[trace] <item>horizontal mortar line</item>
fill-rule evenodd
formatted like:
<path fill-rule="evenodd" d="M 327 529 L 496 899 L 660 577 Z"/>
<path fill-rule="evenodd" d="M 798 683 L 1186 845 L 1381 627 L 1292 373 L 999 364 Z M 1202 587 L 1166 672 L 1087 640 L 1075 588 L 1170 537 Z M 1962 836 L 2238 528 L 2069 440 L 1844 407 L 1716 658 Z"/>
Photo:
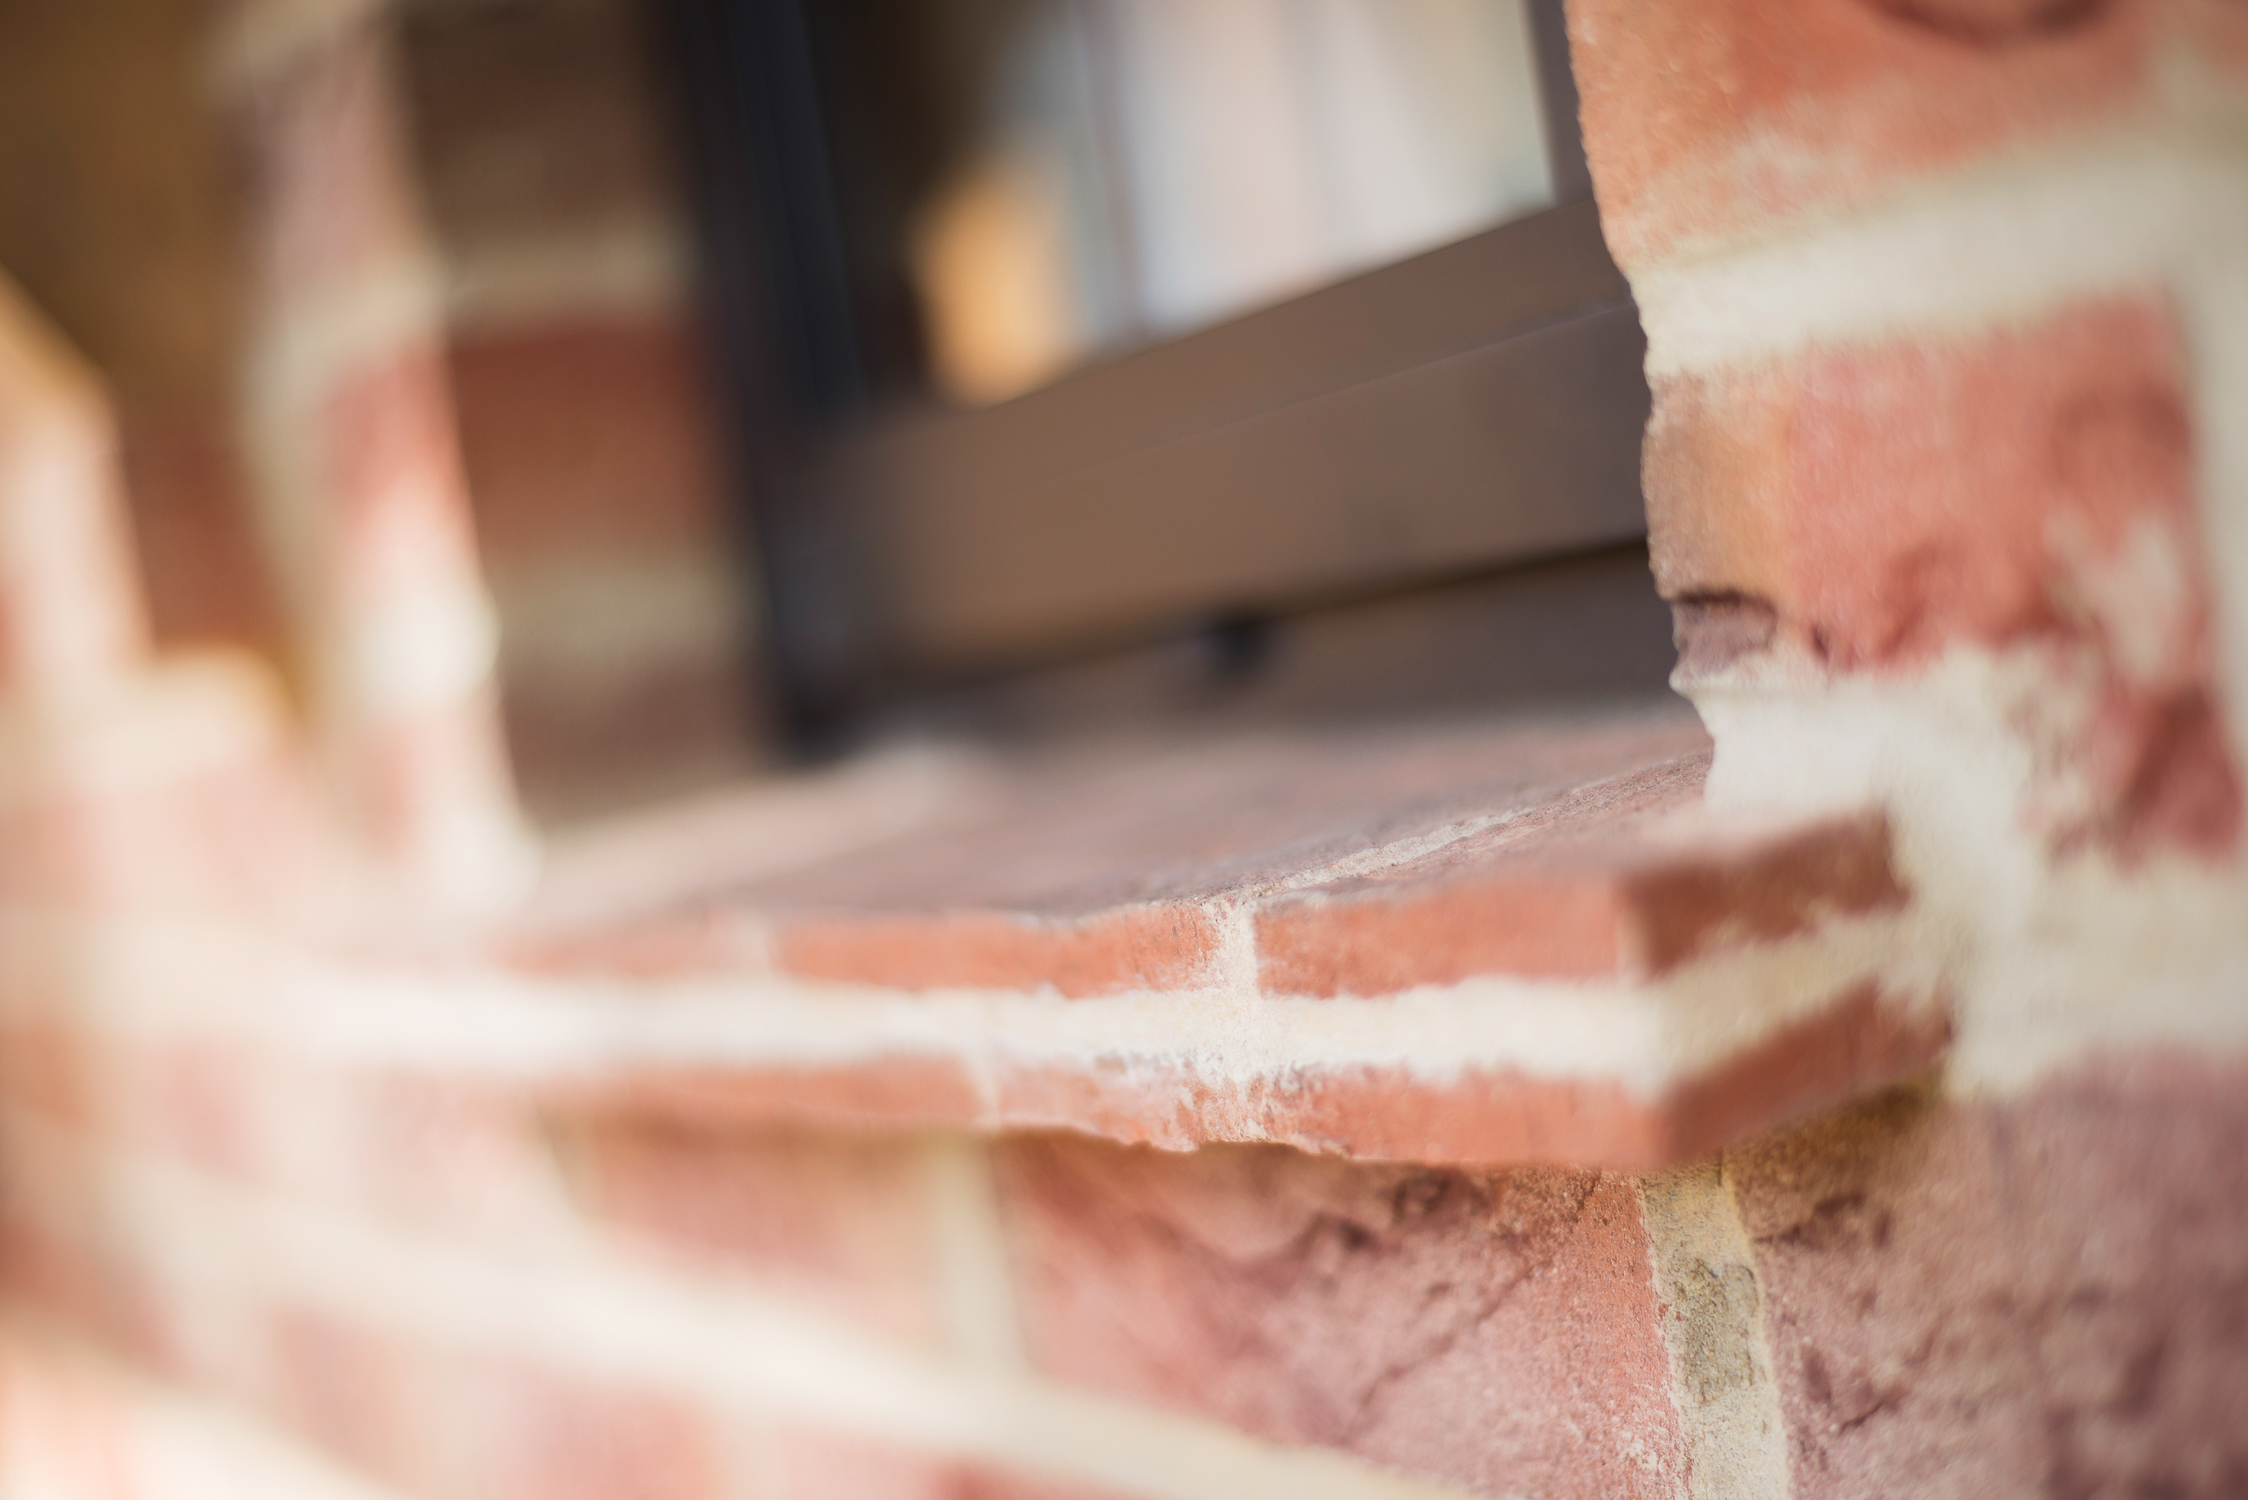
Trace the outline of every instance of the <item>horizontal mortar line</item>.
<path fill-rule="evenodd" d="M 1145 993 L 1080 1001 L 1020 992 L 949 990 L 916 993 L 775 979 L 543 979 L 481 969 L 378 968 L 228 933 L 113 922 L 45 923 L 1 916 L 0 1013 L 38 1012 L 41 983 L 7 983 L 11 972 L 38 974 L 39 954 L 70 974 L 89 1020 L 127 1033 L 225 1030 L 319 1060 L 564 1083 L 620 1079 L 651 1070 L 848 1066 L 898 1057 L 949 1057 L 980 1066 L 1120 1064 L 1182 1069 L 1204 1084 L 1259 1086 L 1314 1070 L 1383 1069 L 1441 1083 L 1481 1070 L 1616 1082 L 1648 1099 L 1862 986 L 1909 968 L 1913 931 L 1907 919 L 1887 914 L 1833 919 L 1812 932 L 1698 960 L 1653 982 L 1480 978 L 1373 999 L 1227 995 L 1223 992 Z M 236 972 L 241 983 L 179 994 L 181 974 Z M 1907 971 L 1897 994 L 1907 1001 L 1929 987 Z"/>
<path fill-rule="evenodd" d="M 1890 199 L 1837 216 L 1820 212 L 1754 243 L 1648 267 L 1630 277 L 1649 342 L 1649 376 L 1693 374 L 1822 342 L 1862 342 L 1914 332 L 1970 332 L 2030 319 L 2075 298 L 2146 288 L 2164 290 L 2216 247 L 2248 245 L 2248 162 L 2169 131 L 2138 129 L 1978 163 L 1916 183 Z"/>
<path fill-rule="evenodd" d="M 431 707 L 480 691 L 489 681 L 499 656 L 500 632 L 498 613 L 470 567 L 463 567 L 362 603 L 346 623 L 332 630 L 317 657 L 325 691 L 361 712 L 396 713 Z"/>
<path fill-rule="evenodd" d="M 693 243 L 684 226 L 668 218 L 641 214 L 592 225 L 559 226 L 537 233 L 460 248 L 447 254 L 449 320 L 453 333 L 504 334 L 530 330 L 593 313 L 665 318 L 686 316 Z"/>
<path fill-rule="evenodd" d="M 574 1246 L 541 1256 L 516 1244 L 493 1256 L 215 1182 L 199 1173 L 94 1149 L 9 1111 L 4 1117 L 14 1201 L 72 1239 L 84 1236 L 42 1199 L 41 1176 L 61 1182 L 57 1196 L 92 1196 L 125 1249 L 180 1293 L 229 1296 L 245 1304 L 299 1300 L 349 1321 L 408 1331 L 439 1346 L 479 1345 L 546 1360 L 583 1375 L 669 1392 L 747 1417 L 790 1416 L 964 1458 L 997 1462 L 1155 1500 L 1447 1500 L 1459 1490 L 1386 1472 L 1336 1451 L 1275 1446 L 1218 1425 L 890 1346 L 742 1287 L 639 1264 L 621 1250 Z"/>

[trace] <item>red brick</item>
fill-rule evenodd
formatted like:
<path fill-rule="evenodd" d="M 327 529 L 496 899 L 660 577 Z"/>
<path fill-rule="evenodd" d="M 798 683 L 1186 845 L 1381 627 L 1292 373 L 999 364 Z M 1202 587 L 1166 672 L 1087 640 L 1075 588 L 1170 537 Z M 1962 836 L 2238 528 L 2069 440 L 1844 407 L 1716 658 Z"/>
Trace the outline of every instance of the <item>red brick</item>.
<path fill-rule="evenodd" d="M 1659 1098 L 1647 1099 L 1607 1079 L 1546 1079 L 1511 1070 L 1464 1069 L 1451 1078 L 1432 1080 L 1376 1067 L 1301 1072 L 1261 1098 L 1261 1122 L 1271 1139 L 1367 1159 L 1442 1162 L 1543 1162 L 1641 1169 L 1685 1161 L 1757 1129 L 1856 1097 L 1922 1071 L 1940 1059 L 1950 1042 L 1950 1018 L 1945 1009 L 1894 1004 L 1869 984 L 1846 992 L 1698 1076 L 1674 1082 Z"/>
<path fill-rule="evenodd" d="M 1659 975 L 1712 952 L 1772 942 L 1814 931 L 1824 920 L 1902 909 L 1908 896 L 1895 871 L 1889 828 L 1884 816 L 1872 813 L 1762 834 L 1730 838 L 1719 823 L 1704 824 L 1709 850 L 1678 849 L 1631 872 L 1626 882 L 1636 920 L 1629 951 L 1635 970 Z"/>
<path fill-rule="evenodd" d="M 1957 644 L 2042 643 L 2087 658 L 2102 697 L 2087 738 L 2064 752 L 2091 781 L 2091 810 L 2071 812 L 2057 836 L 2226 851 L 2238 837 L 2239 769 L 2214 708 L 2212 614 L 2193 490 L 2194 445 L 2179 337 L 2167 309 L 2149 301 L 2083 304 L 2033 325 L 1967 339 L 1812 352 L 1750 369 L 1662 382 L 1646 448 L 1646 486 L 1658 585 L 1681 604 L 1682 659 L 1716 665 L 1765 645 L 1791 642 L 1835 670 L 1906 670 Z M 1761 638 L 1712 650 L 1692 639 L 1705 626 L 1729 631 L 1744 610 L 1766 619 Z"/>
<path fill-rule="evenodd" d="M 1345 1064 L 1287 1069 L 1282 1075 L 1214 1085 L 1186 1066 L 1145 1058 L 1098 1058 L 1064 1063 L 1002 1063 L 997 1070 L 998 1117 L 1009 1129 L 1072 1129 L 1123 1143 L 1180 1151 L 1215 1142 L 1268 1141 L 1373 1160 L 1452 1162 L 1575 1162 L 1632 1167 L 1668 1161 L 1674 1149 L 1659 1105 L 1638 1098 L 1611 1079 L 1541 1079 L 1513 1069 L 1463 1068 L 1439 1080 L 1389 1066 Z"/>
<path fill-rule="evenodd" d="M 605 922 L 595 916 L 562 940 L 548 933 L 526 956 L 540 967 L 689 969 L 704 958 L 725 969 L 760 963 L 769 931 L 774 967 L 799 976 L 912 990 L 954 986 L 1057 990 L 1069 996 L 1210 986 L 1220 937 L 1211 899 L 1250 900 L 1322 866 L 1481 816 L 1534 815 L 1573 788 L 1706 748 L 1707 736 L 1668 702 L 1619 712 L 1302 736 L 1274 735 L 1181 747 L 1120 762 L 1059 753 L 1011 766 L 1006 796 L 985 798 L 903 835 L 787 873 L 734 884 L 718 896 L 679 892 Z"/>
<path fill-rule="evenodd" d="M 482 549 L 495 575 L 561 560 L 607 561 L 626 556 L 720 549 L 727 544 L 710 413 L 692 332 L 680 319 L 652 316 L 580 317 L 473 333 L 455 342 L 451 358 L 461 440 Z"/>
<path fill-rule="evenodd" d="M 1635 1167 L 1668 1160 L 1672 1149 L 1659 1104 L 1637 1097 L 1620 1083 L 1604 1078 L 1545 1078 L 1510 1069 L 1462 1068 L 1453 1076 L 1434 1081 L 1397 1069 L 1369 1066 L 1309 1071 L 1273 1090 L 1264 1107 L 1270 1137 L 1314 1150 L 1335 1151 L 1374 1160 L 1590 1164 Z"/>
<path fill-rule="evenodd" d="M 1842 1105 L 1936 1066 L 1948 1050 L 1954 1029 L 1949 1004 L 1897 1004 L 1869 981 L 1674 1089 L 1666 1102 L 1668 1159 L 1686 1161 L 1776 1123 Z"/>
<path fill-rule="evenodd" d="M 0 1211 L 0 1284 L 10 1305 L 65 1324 L 116 1353 L 161 1368 L 170 1362 L 172 1346 L 158 1290 L 142 1283 L 129 1250 L 94 1240 L 99 1210 L 82 1203 L 71 1208 L 85 1237 L 66 1242 L 18 1210 Z"/>
<path fill-rule="evenodd" d="M 1378 996 L 1487 974 L 1532 978 L 1657 977 L 1710 952 L 1794 936 L 1836 916 L 1897 909 L 1906 897 L 1893 872 L 1886 824 L 1878 817 L 1833 820 L 1796 827 L 1735 830 L 1713 820 L 1656 822 L 1697 802 L 1707 759 L 1698 757 L 1557 799 L 1543 827 L 1513 823 L 1380 873 L 1309 890 L 1265 907 L 1255 919 L 1260 981 L 1268 993 Z"/>
<path fill-rule="evenodd" d="M 697 1129 L 621 1119 L 593 1119 L 570 1124 L 561 1133 L 565 1160 L 581 1200 L 595 1217 L 652 1241 L 687 1260 L 739 1272 L 791 1299 L 800 1298 L 914 1341 L 933 1342 L 943 1333 L 945 1318 L 936 1281 L 931 1196 L 919 1147 L 908 1141 Z"/>
<path fill-rule="evenodd" d="M 443 1376 L 445 1416 L 451 1427 L 446 1479 L 438 1491 L 483 1500 L 717 1500 L 732 1493 L 720 1438 L 709 1414 L 674 1398 L 521 1364 L 464 1361 Z"/>
<path fill-rule="evenodd" d="M 26 1111 L 53 1126 L 82 1127 L 98 1116 L 99 1086 L 97 1069 L 100 1061 L 83 1029 L 66 1016 L 47 1010 L 35 1013 L 17 996 L 11 996 L 11 1008 L 20 1007 L 0 1024 L 0 1097 L 13 1109 Z M 29 983 L 47 987 L 59 983 L 55 975 L 30 976 Z M 7 980 L 12 988 L 26 981 L 12 973 Z"/>
<path fill-rule="evenodd" d="M 2162 0 L 1710 0 L 1570 0 L 1570 26 L 1586 143 L 1610 247 L 1631 270 L 1714 241 L 1757 233 L 1772 219 L 1861 202 L 1922 175 L 2073 133 L 2127 113 L 2147 96 Z"/>
<path fill-rule="evenodd" d="M 1045 921 L 999 913 L 964 912 L 938 916 L 795 918 L 782 925 L 774 938 L 777 967 L 800 977 L 914 990 L 959 987 L 1035 990 L 1050 987 L 1073 999 L 1137 990 L 1178 990 L 1213 984 L 1220 934 L 1211 913 L 1197 906 L 1165 903 L 1117 910 L 1087 919 Z"/>
<path fill-rule="evenodd" d="M 0 807 L 0 840 L 11 856 L 0 864 L 0 901 L 67 909 L 126 909 L 237 913 L 288 909 L 317 889 L 318 845 L 303 769 L 285 747 L 274 743 L 234 761 L 126 783 L 44 791 Z M 54 748 L 58 760 L 85 748 L 64 742 Z M 125 733 L 149 733 L 144 725 L 119 725 Z"/>
<path fill-rule="evenodd" d="M 1238 1138 L 1244 1133 L 1237 1121 L 1248 1109 L 1239 1093 L 1213 1090 L 1181 1063 L 1143 1058 L 1109 1057 L 1028 1060 L 1001 1054 L 992 1071 L 997 1118 L 1012 1129 L 1072 1129 L 1131 1144 L 1150 1144 L 1173 1150 L 1188 1149 L 1208 1141 Z"/>
<path fill-rule="evenodd" d="M 1728 1154 L 1725 1165 L 1758 1254 L 1767 1328 L 1790 1432 L 1793 1491 L 1807 1500 L 1904 1494 L 2239 1495 L 2248 1483 L 2248 1253 L 2248 1078 L 2238 1060 L 2118 1053 L 2012 1101 L 1964 1102 L 1904 1093 Z"/>
<path fill-rule="evenodd" d="M 277 1419 L 298 1435 L 360 1471 L 394 1484 L 409 1485 L 428 1476 L 417 1471 L 428 1459 L 419 1446 L 416 1405 L 426 1397 L 426 1370 L 418 1367 L 413 1351 L 373 1326 L 346 1322 L 318 1312 L 284 1308 L 272 1316 L 270 1334 L 273 1388 L 267 1396 Z"/>
<path fill-rule="evenodd" d="M 290 1099 L 299 1104 L 299 1118 L 322 1120 L 327 1133 L 321 1148 L 290 1161 L 292 1180 L 278 1184 L 284 1191 L 322 1195 L 344 1210 L 465 1239 L 476 1238 L 498 1245 L 535 1241 L 558 1228 L 568 1217 L 567 1193 L 542 1121 L 528 1092 L 493 1081 L 347 1067 L 317 1067 L 296 1059 L 283 1082 L 293 1093 L 273 1114 L 287 1119 Z"/>
<path fill-rule="evenodd" d="M 2201 56 L 2236 74 L 2248 74 L 2248 15 L 2235 0 L 2180 0 L 2182 31 L 2197 45 Z"/>
<path fill-rule="evenodd" d="M 255 513 L 238 441 L 239 422 L 224 401 L 140 396 L 119 401 L 120 451 L 153 633 L 162 646 L 203 646 L 220 643 L 256 651 L 277 665 L 284 657 L 283 631 L 265 560 L 250 522 Z"/>
<path fill-rule="evenodd" d="M 824 915 L 1003 912 L 1057 925 L 1131 905 L 1199 902 L 1213 896 L 1257 892 L 1321 865 L 1444 828 L 1463 818 L 1529 811 L 1573 787 L 1633 771 L 1707 746 L 1700 724 L 1668 699 L 1627 704 L 1617 710 L 1256 735 L 1144 748 L 1123 757 L 1060 753 L 1000 763 L 1007 792 L 921 830 L 800 870 L 743 883 L 728 894 L 742 908 Z"/>
<path fill-rule="evenodd" d="M 2178 337 L 2163 307 L 2138 302 L 2083 306 L 2036 325 L 1977 337 L 1828 350 L 1714 376 L 1675 377 L 1660 383 L 1644 461 L 1655 572 L 1665 597 L 1762 599 L 1777 609 L 1781 625 L 1842 668 L 1923 659 L 1955 640 L 1998 642 L 2059 624 L 2057 529 L 2074 528 L 2099 552 L 2113 552 L 2142 514 L 2185 525 L 2191 521 L 2191 440 Z"/>
<path fill-rule="evenodd" d="M 1255 923 L 1261 985 L 1273 994 L 1380 996 L 1424 985 L 1445 985 L 1485 974 L 1532 979 L 1616 975 L 1623 966 L 1633 917 L 1628 895 L 1607 872 L 1517 868 L 1486 873 L 1479 879 L 1342 899 L 1305 896 L 1259 914 Z"/>
<path fill-rule="evenodd" d="M 108 1133 L 117 1145 L 159 1152 L 221 1179 L 253 1179 L 265 1144 L 259 1137 L 255 1074 L 268 1060 L 239 1038 L 158 1037 L 132 1040 L 108 1039 L 101 1044 L 111 1071 Z"/>
<path fill-rule="evenodd" d="M 1485 1494 L 1670 1495 L 1684 1480 L 1684 1459 L 1636 1198 L 1626 1182 L 1595 1174 L 1530 1170 L 1498 1175 L 1351 1164 L 1272 1148 L 1212 1148 L 1181 1157 L 1056 1137 L 1003 1143 L 997 1156 L 1028 1347 L 1047 1374 L 1131 1399 L 1206 1415 L 1275 1440 L 1338 1446 L 1385 1465 L 1459 1482 Z"/>

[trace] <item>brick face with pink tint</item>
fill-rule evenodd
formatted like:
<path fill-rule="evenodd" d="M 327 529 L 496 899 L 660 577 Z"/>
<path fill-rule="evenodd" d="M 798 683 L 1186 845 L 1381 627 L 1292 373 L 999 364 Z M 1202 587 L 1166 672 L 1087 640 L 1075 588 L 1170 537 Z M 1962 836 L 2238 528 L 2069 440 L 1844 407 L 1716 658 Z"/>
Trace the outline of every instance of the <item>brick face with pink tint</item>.
<path fill-rule="evenodd" d="M 1693 0 L 1655 7 L 1626 0 L 1581 0 L 1570 7 L 1572 40 L 1591 162 L 1609 245 L 1627 271 L 1759 232 L 1769 224 L 1909 192 L 1917 179 L 1996 153 L 2031 150 L 2127 117 L 2154 88 L 2154 58 L 2175 6 L 2156 0 L 1810 0 L 1766 7 L 1753 0 Z"/>

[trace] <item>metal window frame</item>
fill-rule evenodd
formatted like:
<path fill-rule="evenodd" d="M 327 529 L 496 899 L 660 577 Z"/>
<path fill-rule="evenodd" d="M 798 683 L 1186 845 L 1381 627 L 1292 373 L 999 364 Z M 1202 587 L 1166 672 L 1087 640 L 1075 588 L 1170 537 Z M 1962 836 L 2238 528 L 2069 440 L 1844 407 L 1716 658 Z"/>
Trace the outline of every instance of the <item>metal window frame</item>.
<path fill-rule="evenodd" d="M 1557 206 L 1210 328 L 1091 366 L 993 408 L 940 413 L 877 410 L 852 353 L 858 334 L 813 57 L 809 0 L 675 0 L 722 373 L 732 392 L 747 539 L 764 589 L 763 648 L 790 727 L 816 739 L 899 693 L 1189 631 L 1627 543 L 1645 535 L 1638 452 L 1649 405 L 1637 311 L 1601 237 L 1579 134 L 1560 0 L 1529 0 Z"/>

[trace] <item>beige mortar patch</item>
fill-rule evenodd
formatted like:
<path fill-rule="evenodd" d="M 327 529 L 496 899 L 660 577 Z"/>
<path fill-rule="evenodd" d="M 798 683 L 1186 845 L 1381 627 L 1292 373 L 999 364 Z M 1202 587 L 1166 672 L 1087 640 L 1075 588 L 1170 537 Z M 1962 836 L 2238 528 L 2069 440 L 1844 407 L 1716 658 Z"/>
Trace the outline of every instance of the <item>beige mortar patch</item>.
<path fill-rule="evenodd" d="M 1788 1493 L 1785 1431 L 1762 1326 L 1762 1292 L 1753 1255 L 1730 1189 L 1715 1161 L 1646 1178 L 1641 1189 L 1670 1357 L 1674 1390 L 1690 1449 L 1689 1492 L 1694 1500 L 1783 1500 Z"/>

